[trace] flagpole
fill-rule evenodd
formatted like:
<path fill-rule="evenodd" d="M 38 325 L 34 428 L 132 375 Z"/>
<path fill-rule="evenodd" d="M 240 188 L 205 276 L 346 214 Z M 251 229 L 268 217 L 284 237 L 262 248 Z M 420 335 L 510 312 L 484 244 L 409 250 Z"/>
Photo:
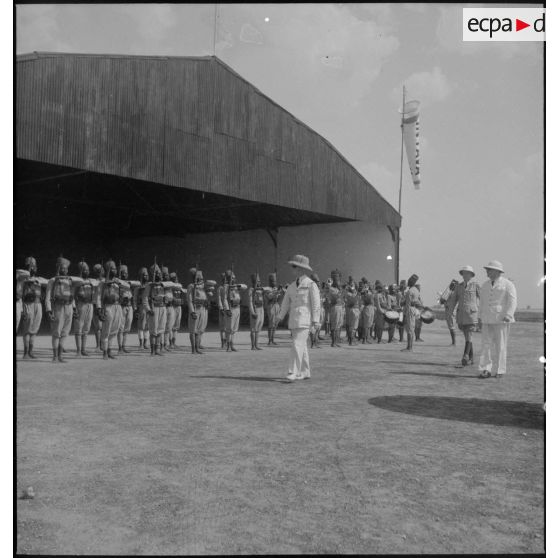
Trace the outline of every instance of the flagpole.
<path fill-rule="evenodd" d="M 400 168 L 400 178 L 399 193 L 398 212 L 401 216 L 402 194 L 403 168 L 403 151 L 404 147 L 403 130 L 403 124 L 405 105 L 405 96 L 406 92 L 405 87 L 403 84 L 402 101 L 401 126 L 401 145 Z M 400 261 L 400 226 L 397 231 L 397 256 L 396 277 L 396 281 L 399 285 Z"/>
<path fill-rule="evenodd" d="M 214 10 L 214 24 L 213 45 L 213 55 L 216 56 L 216 42 L 217 22 L 217 11 L 218 5 L 219 4 L 215 3 Z"/>

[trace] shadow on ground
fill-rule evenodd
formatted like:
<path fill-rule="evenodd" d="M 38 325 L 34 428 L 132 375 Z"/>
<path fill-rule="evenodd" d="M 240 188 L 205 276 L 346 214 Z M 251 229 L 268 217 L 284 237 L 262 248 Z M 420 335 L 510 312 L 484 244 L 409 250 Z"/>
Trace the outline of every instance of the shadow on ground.
<path fill-rule="evenodd" d="M 292 383 L 291 381 L 284 378 L 256 377 L 258 376 L 239 376 L 217 375 L 196 375 L 190 377 L 199 378 L 226 379 L 235 380 L 261 381 L 264 382 Z"/>
<path fill-rule="evenodd" d="M 542 405 L 517 401 L 488 400 L 472 398 L 439 397 L 431 396 L 400 396 L 385 396 L 372 398 L 367 401 L 372 405 L 387 410 L 426 417 L 475 423 L 491 424 L 498 426 L 508 426 L 533 429 L 544 429 L 545 419 Z"/>

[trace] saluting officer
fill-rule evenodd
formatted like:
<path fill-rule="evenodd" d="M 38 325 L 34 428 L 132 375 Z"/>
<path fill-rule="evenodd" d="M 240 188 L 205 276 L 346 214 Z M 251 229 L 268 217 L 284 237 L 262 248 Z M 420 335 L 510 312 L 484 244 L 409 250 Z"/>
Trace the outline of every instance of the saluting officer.
<path fill-rule="evenodd" d="M 403 308 L 404 314 L 404 324 L 407 337 L 407 347 L 401 351 L 412 351 L 413 347 L 413 336 L 415 332 L 415 323 L 417 319 L 420 319 L 420 311 L 422 308 L 422 303 L 419 290 L 415 287 L 418 280 L 418 275 L 414 274 L 407 280 L 407 285 L 408 287 L 405 292 L 404 304 Z"/>
<path fill-rule="evenodd" d="M 128 281 L 128 266 L 124 264 L 120 264 L 118 269 L 119 283 L 119 303 L 121 307 L 122 318 L 120 321 L 120 325 L 117 336 L 118 344 L 118 354 L 131 352 L 126 348 L 127 337 L 131 329 L 134 315 L 133 304 L 133 288 L 138 286 L 137 282 Z"/>
<path fill-rule="evenodd" d="M 137 320 L 137 324 L 139 344 L 139 349 L 147 349 L 147 343 L 149 335 L 147 311 L 143 304 L 143 297 L 146 286 L 149 281 L 149 274 L 146 267 L 141 267 L 138 273 L 139 285 L 133 290 L 133 307 Z"/>
<path fill-rule="evenodd" d="M 250 319 L 251 350 L 263 350 L 258 346 L 259 338 L 259 334 L 263 327 L 264 319 L 264 292 L 260 280 L 259 273 L 251 274 L 251 286 L 248 290 L 248 296 Z"/>
<path fill-rule="evenodd" d="M 48 316 L 51 322 L 51 326 L 53 357 L 52 361 L 64 363 L 66 362 L 62 355 L 64 348 L 64 340 L 69 334 L 72 323 L 72 318 L 77 316 L 73 294 L 75 286 L 68 272 L 70 261 L 60 256 L 57 260 L 57 271 L 56 276 L 50 279 L 47 286 L 45 300 L 45 308 Z"/>
<path fill-rule="evenodd" d="M 36 358 L 33 352 L 35 337 L 40 327 L 42 316 L 42 307 L 41 303 L 42 295 L 42 288 L 47 284 L 47 280 L 36 275 L 37 271 L 37 263 L 35 257 L 27 257 L 25 260 L 25 265 L 28 275 L 23 274 L 21 278 L 21 288 L 23 304 L 22 307 L 22 331 L 24 343 L 24 359 L 30 358 L 32 359 Z"/>
<path fill-rule="evenodd" d="M 282 287 L 278 285 L 276 273 L 270 273 L 268 276 L 268 281 L 269 287 L 265 292 L 264 296 L 266 304 L 266 311 L 268 323 L 268 345 L 278 345 L 274 339 L 275 332 L 279 323 L 278 317 L 280 312 L 282 299 L 284 295 L 284 291 Z"/>
<path fill-rule="evenodd" d="M 105 264 L 105 278 L 100 281 L 97 291 L 96 312 L 98 317 L 102 324 L 101 331 L 100 346 L 103 353 L 103 359 L 116 359 L 111 350 L 111 345 L 112 341 L 117 335 L 120 329 L 122 318 L 122 309 L 119 303 L 120 297 L 120 281 L 117 276 L 117 267 L 115 261 L 109 260 Z"/>
<path fill-rule="evenodd" d="M 162 337 L 165 330 L 166 320 L 166 312 L 164 296 L 164 289 L 161 270 L 155 262 L 150 268 L 152 281 L 147 284 L 144 291 L 143 300 L 143 305 L 146 310 L 148 317 L 148 322 L 150 335 L 151 355 L 163 356 L 161 351 L 162 347 Z"/>
<path fill-rule="evenodd" d="M 180 328 L 182 315 L 182 306 L 185 302 L 185 291 L 180 283 L 176 272 L 172 272 L 170 275 L 170 279 L 173 284 L 172 290 L 173 296 L 172 305 L 174 312 L 174 320 L 171 324 L 171 329 L 170 348 L 177 349 L 176 340 L 177 334 Z"/>
<path fill-rule="evenodd" d="M 93 305 L 93 293 L 98 284 L 97 280 L 90 278 L 90 272 L 88 264 L 83 260 L 78 263 L 79 274 L 83 282 L 77 285 L 75 289 L 74 296 L 76 304 L 77 316 L 74 322 L 74 331 L 76 346 L 76 353 L 78 357 L 83 356 L 89 356 L 86 350 L 87 337 L 90 331 L 94 312 Z"/>

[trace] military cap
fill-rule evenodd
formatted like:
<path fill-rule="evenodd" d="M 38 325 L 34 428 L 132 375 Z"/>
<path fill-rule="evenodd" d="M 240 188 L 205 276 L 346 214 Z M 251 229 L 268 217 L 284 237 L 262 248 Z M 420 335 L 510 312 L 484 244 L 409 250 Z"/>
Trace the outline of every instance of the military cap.
<path fill-rule="evenodd" d="M 84 260 L 80 260 L 82 261 L 78 262 L 78 269 L 80 272 L 85 270 L 86 268 L 88 271 L 89 267 L 88 265 Z"/>
<path fill-rule="evenodd" d="M 28 266 L 32 266 L 32 265 L 36 266 L 36 260 L 34 257 L 30 256 L 25 258 L 25 265 Z"/>
<path fill-rule="evenodd" d="M 195 277 L 197 270 L 197 268 L 195 267 L 193 267 L 189 269 L 189 272 L 192 277 Z"/>
<path fill-rule="evenodd" d="M 93 270 L 94 272 L 98 273 L 102 272 L 103 268 L 101 264 L 99 263 L 95 264 L 94 263 Z"/>
<path fill-rule="evenodd" d="M 140 276 L 140 278 L 143 274 L 148 272 L 147 268 L 145 267 L 141 267 L 138 272 L 138 276 Z"/>
<path fill-rule="evenodd" d="M 201 269 L 196 269 L 194 276 L 194 279 L 197 280 L 203 280 L 203 273 Z"/>
<path fill-rule="evenodd" d="M 120 264 L 118 268 L 119 274 L 122 271 L 128 272 L 128 266 L 124 264 Z"/>
<path fill-rule="evenodd" d="M 176 282 L 178 278 L 177 276 L 177 272 L 174 271 L 169 274 L 170 279 Z"/>
<path fill-rule="evenodd" d="M 339 276 L 339 277 L 341 276 L 341 272 L 337 269 L 336 269 L 332 271 L 331 272 L 331 277 L 335 276 Z"/>
<path fill-rule="evenodd" d="M 251 280 L 254 281 L 260 281 L 260 278 L 259 273 L 254 273 L 252 274 L 251 275 Z"/>
<path fill-rule="evenodd" d="M 155 263 L 151 265 L 149 269 L 152 275 L 154 275 L 156 272 L 161 273 L 161 268 L 160 270 L 159 266 Z"/>
<path fill-rule="evenodd" d="M 418 275 L 414 274 L 412 274 L 409 278 L 407 282 L 407 284 L 411 287 L 415 285 L 419 278 Z"/>
<path fill-rule="evenodd" d="M 107 260 L 104 265 L 105 271 L 108 273 L 109 270 L 115 268 L 116 268 L 116 263 L 112 260 Z"/>
<path fill-rule="evenodd" d="M 64 267 L 62 266 L 69 267 L 70 265 L 70 261 L 67 259 L 61 256 L 56 260 L 57 267 Z"/>

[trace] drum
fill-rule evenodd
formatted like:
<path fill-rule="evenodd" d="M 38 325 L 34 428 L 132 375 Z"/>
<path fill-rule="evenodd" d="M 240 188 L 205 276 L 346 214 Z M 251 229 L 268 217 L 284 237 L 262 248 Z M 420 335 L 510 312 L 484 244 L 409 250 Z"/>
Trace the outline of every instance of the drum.
<path fill-rule="evenodd" d="M 385 312 L 385 321 L 390 324 L 395 324 L 398 322 L 399 318 L 399 312 L 393 310 L 389 310 Z"/>
<path fill-rule="evenodd" d="M 435 319 L 435 317 L 432 311 L 428 310 L 423 310 L 421 313 L 420 318 L 423 323 L 428 324 L 432 323 Z"/>

